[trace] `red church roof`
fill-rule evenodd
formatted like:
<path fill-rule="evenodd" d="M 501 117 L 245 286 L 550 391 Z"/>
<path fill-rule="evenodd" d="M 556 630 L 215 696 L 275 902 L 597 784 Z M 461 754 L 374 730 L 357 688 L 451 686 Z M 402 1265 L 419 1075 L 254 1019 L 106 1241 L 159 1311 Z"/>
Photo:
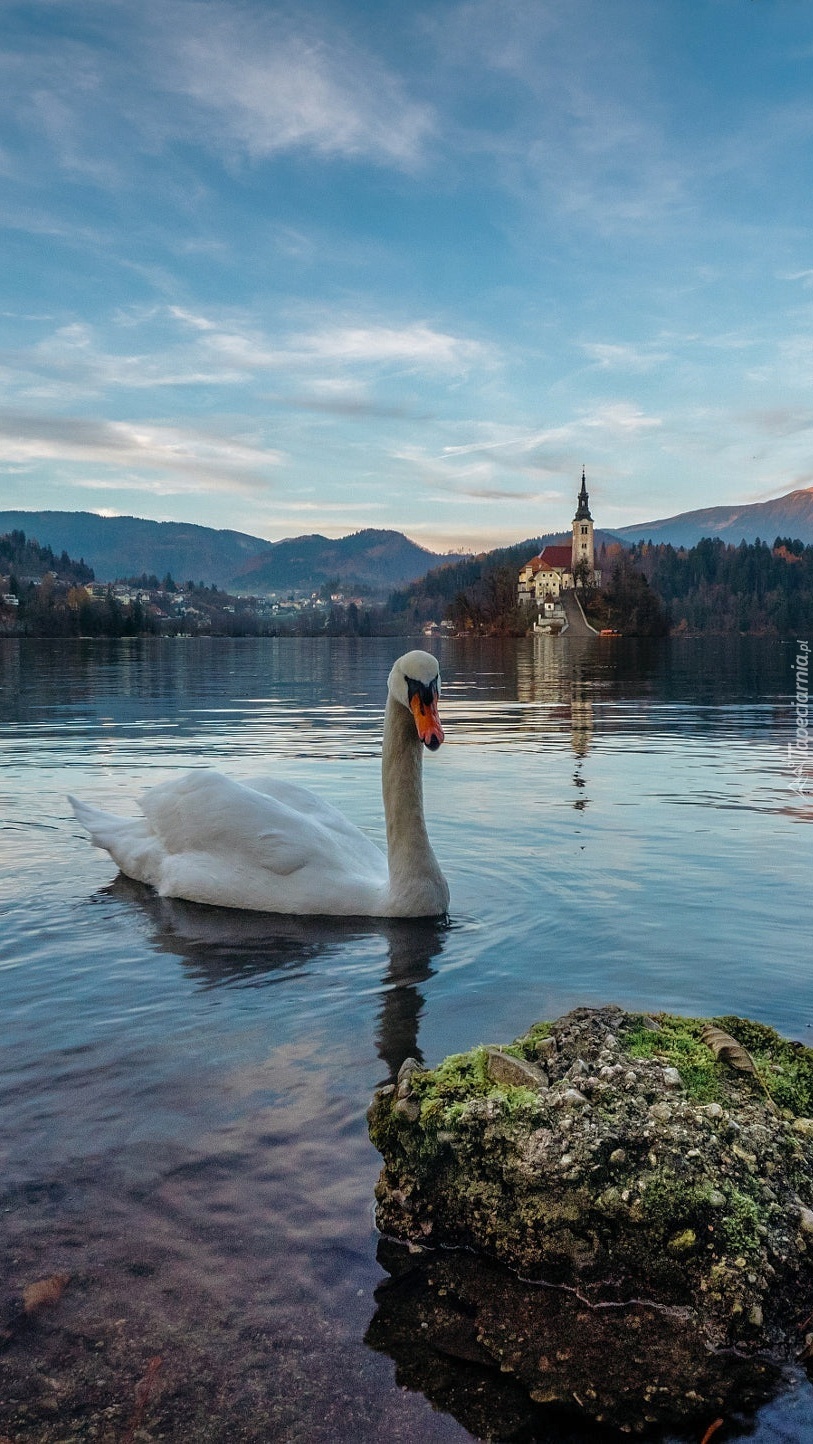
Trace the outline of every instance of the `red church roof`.
<path fill-rule="evenodd" d="M 540 554 L 540 560 L 550 566 L 570 571 L 572 562 L 572 547 L 568 545 L 547 545 Z"/>

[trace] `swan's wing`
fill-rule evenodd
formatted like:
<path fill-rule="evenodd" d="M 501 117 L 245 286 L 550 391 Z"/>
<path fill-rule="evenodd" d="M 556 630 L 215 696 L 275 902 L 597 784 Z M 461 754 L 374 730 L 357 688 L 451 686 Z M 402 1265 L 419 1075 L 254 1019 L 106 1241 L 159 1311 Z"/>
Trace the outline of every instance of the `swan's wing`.
<path fill-rule="evenodd" d="M 358 862 L 369 860 L 371 865 L 380 864 L 383 856 L 381 850 L 356 826 L 345 817 L 343 813 L 319 796 L 303 786 L 273 777 L 252 777 L 244 781 L 244 786 L 276 800 L 298 813 L 319 823 L 337 837 L 344 847 L 351 847 Z"/>
<path fill-rule="evenodd" d="M 199 770 L 149 790 L 140 802 L 146 819 L 169 855 L 204 854 L 228 867 L 236 861 L 284 878 L 307 867 L 320 867 L 336 873 L 369 860 L 381 865 L 384 856 L 338 812 L 303 789 L 288 784 L 288 800 L 207 770 Z M 295 802 L 294 792 L 309 799 L 310 808 L 307 812 Z"/>

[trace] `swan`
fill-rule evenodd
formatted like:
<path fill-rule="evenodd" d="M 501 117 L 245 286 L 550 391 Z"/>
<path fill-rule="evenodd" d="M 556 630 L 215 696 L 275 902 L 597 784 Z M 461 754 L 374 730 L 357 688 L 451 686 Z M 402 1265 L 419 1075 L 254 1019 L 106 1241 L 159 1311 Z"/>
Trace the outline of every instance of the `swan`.
<path fill-rule="evenodd" d="M 424 821 L 422 789 L 422 747 L 435 751 L 445 738 L 437 710 L 440 682 L 437 659 L 417 649 L 397 659 L 389 675 L 382 748 L 382 787 L 386 825 L 387 855 L 333 807 L 300 785 L 268 777 L 238 782 L 210 769 L 197 769 L 147 790 L 141 800 L 142 818 L 118 817 L 70 796 L 75 817 L 88 831 L 94 845 L 108 851 L 123 874 L 154 887 L 160 895 L 218 906 L 287 914 L 389 917 L 433 917 L 447 913 L 449 889 L 430 844 Z"/>

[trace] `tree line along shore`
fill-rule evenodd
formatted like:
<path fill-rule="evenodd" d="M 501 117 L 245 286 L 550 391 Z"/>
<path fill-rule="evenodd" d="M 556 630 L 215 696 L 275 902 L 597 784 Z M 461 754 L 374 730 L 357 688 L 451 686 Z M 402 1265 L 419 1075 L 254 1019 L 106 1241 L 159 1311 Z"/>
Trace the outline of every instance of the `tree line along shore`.
<path fill-rule="evenodd" d="M 149 575 L 99 582 L 89 566 L 15 531 L 0 537 L 0 635 L 40 636 L 222 635 L 227 636 L 362 636 L 405 635 L 438 628 L 449 634 L 524 636 L 532 630 L 538 608 L 517 602 L 517 572 L 538 545 L 538 539 L 436 567 L 418 581 L 392 592 L 385 601 L 373 601 L 331 582 L 313 592 L 252 597 L 232 595 L 210 584 Z M 772 544 L 761 541 L 732 545 L 710 537 L 687 549 L 662 543 L 606 544 L 596 550 L 603 586 L 579 589 L 586 618 L 596 627 L 636 636 L 719 634 L 797 636 L 813 629 L 813 548 L 791 537 L 777 537 Z"/>

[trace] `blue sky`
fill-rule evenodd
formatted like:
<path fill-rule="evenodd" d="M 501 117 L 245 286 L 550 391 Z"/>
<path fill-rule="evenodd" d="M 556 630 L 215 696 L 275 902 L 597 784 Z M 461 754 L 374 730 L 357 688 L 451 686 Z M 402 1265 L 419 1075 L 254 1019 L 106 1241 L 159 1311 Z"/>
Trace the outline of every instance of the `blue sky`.
<path fill-rule="evenodd" d="M 813 7 L 801 0 L 501 0 L 276 4 L 223 0 L 29 0 L 1 4 L 0 131 L 0 507 L 83 509 L 230 526 L 270 538 L 392 525 L 437 550 L 498 545 L 569 524 L 583 463 L 596 522 L 611 527 L 710 504 L 765 499 L 813 482 Z"/>

